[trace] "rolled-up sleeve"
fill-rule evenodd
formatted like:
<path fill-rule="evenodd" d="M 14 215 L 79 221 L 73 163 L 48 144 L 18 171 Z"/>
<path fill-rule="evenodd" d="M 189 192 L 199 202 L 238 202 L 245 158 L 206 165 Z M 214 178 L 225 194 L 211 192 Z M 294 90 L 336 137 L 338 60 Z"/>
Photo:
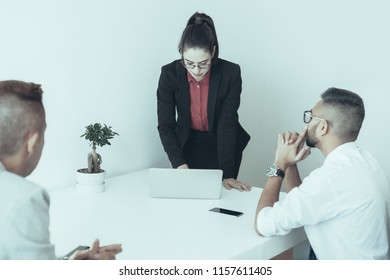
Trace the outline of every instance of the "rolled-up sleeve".
<path fill-rule="evenodd" d="M 261 210 L 257 217 L 257 230 L 264 236 L 268 237 L 276 235 L 286 235 L 293 229 L 308 225 L 312 225 L 320 223 L 329 219 L 337 215 L 337 209 L 336 196 L 332 190 L 331 185 L 328 181 L 325 176 L 318 172 L 313 172 L 310 176 L 305 178 L 300 186 L 293 189 L 272 206 L 266 207 Z"/>
<path fill-rule="evenodd" d="M 280 210 L 278 214 L 277 208 L 278 208 L 277 204 L 276 204 L 272 207 L 266 207 L 262 209 L 257 217 L 257 223 L 258 231 L 265 237 L 270 237 L 276 235 L 284 235 L 288 234 L 291 230 L 291 228 L 285 228 L 281 225 L 280 220 L 281 222 L 282 217 L 280 217 Z"/>

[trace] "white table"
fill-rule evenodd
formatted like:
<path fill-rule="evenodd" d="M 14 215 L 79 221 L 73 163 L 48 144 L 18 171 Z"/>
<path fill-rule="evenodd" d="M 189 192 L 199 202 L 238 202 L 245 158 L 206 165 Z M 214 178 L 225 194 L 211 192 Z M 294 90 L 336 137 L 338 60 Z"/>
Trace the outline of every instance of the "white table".
<path fill-rule="evenodd" d="M 259 237 L 255 232 L 253 225 L 256 206 L 262 189 L 254 188 L 249 192 L 230 191 L 223 189 L 221 200 L 163 199 L 150 198 L 148 187 L 148 169 L 112 178 L 106 180 L 106 191 L 98 194 L 82 194 L 77 192 L 74 186 L 50 192 L 51 202 L 50 213 L 51 217 L 50 226 L 52 241 L 56 246 L 57 255 L 63 255 L 78 245 L 90 245 L 95 238 L 99 238 L 102 245 L 114 243 L 122 243 L 123 251 L 117 259 L 134 259 L 138 260 L 157 259 L 183 260 L 238 259 L 269 259 L 307 239 L 303 229 L 293 230 L 289 235 L 270 238 Z M 244 215 L 237 217 L 216 213 L 208 211 L 214 207 L 218 207 L 241 211 Z"/>

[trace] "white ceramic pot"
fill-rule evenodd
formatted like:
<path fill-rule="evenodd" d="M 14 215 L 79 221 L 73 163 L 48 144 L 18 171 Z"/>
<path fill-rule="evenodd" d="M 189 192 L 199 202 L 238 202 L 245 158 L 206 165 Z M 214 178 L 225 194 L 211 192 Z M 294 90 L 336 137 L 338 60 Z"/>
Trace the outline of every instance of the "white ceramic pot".
<path fill-rule="evenodd" d="M 84 169 L 81 169 L 76 171 L 76 190 L 81 193 L 99 193 L 105 191 L 105 182 L 104 182 L 106 173 L 103 169 L 103 171 L 99 173 L 86 173 L 81 171 Z"/>

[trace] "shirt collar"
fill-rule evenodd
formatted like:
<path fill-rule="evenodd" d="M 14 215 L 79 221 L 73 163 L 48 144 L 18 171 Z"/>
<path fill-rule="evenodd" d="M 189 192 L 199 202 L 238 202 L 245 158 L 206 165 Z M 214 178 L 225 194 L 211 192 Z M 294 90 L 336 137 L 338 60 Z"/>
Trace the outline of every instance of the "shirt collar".
<path fill-rule="evenodd" d="M 358 148 L 357 144 L 354 142 L 348 142 L 339 146 L 329 153 L 325 160 L 325 162 L 330 161 L 334 158 L 338 156 L 346 153 L 349 151 L 354 150 Z"/>
<path fill-rule="evenodd" d="M 202 80 L 198 81 L 195 80 L 193 76 L 188 72 L 190 71 L 187 71 L 188 81 L 190 83 L 195 83 L 204 85 L 208 85 L 209 84 L 210 76 L 211 69 L 209 69 L 209 70 L 203 78 Z"/>

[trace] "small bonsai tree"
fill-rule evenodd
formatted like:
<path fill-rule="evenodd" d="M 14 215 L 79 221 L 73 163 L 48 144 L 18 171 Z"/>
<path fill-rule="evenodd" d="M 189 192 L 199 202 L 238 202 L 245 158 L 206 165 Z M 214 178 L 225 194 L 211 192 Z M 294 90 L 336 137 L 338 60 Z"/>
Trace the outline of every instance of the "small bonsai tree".
<path fill-rule="evenodd" d="M 96 151 L 96 146 L 102 147 L 106 145 L 110 145 L 112 144 L 108 141 L 116 135 L 120 135 L 112 130 L 110 125 L 109 128 L 106 124 L 102 125 L 99 123 L 94 123 L 96 124 L 91 124 L 85 127 L 86 131 L 79 137 L 83 137 L 90 142 L 90 147 L 92 144 L 92 151 L 88 155 L 88 169 L 83 169 L 88 173 L 98 173 L 103 171 L 100 169 L 100 165 L 102 162 L 102 158 Z"/>

